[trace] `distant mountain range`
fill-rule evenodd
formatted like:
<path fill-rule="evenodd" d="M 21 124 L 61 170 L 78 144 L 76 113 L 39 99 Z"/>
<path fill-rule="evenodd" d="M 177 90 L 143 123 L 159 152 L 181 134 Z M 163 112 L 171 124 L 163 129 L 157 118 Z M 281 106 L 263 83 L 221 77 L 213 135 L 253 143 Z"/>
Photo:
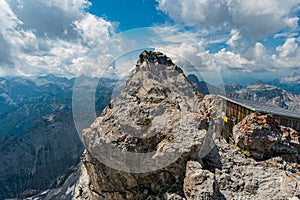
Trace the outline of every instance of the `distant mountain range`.
<path fill-rule="evenodd" d="M 16 197 L 20 193 L 26 190 L 41 190 L 56 187 L 63 183 L 68 174 L 72 173 L 73 166 L 78 165 L 83 148 L 82 144 L 75 127 L 72 114 L 72 92 L 75 79 L 69 79 L 52 75 L 29 78 L 19 77 L 0 77 L 0 155 L 1 159 L 0 166 L 0 199 Z M 110 100 L 113 86 L 116 81 L 108 79 L 100 79 L 96 93 L 96 100 L 95 105 L 98 115 Z M 86 82 L 87 88 L 91 78 L 86 77 Z"/>
<path fill-rule="evenodd" d="M 264 82 L 260 81 L 247 85 L 243 86 L 235 83 L 231 84 L 226 84 L 222 86 L 215 86 L 198 80 L 198 78 L 194 75 L 188 75 L 189 80 L 201 93 L 205 95 L 210 93 L 217 94 L 225 95 L 231 97 L 243 99 L 253 101 L 265 103 L 280 107 L 296 112 L 300 113 L 300 89 L 298 81 L 300 81 L 296 78 L 290 78 L 282 79 L 281 84 L 275 84 L 281 82 L 275 80 L 271 82 Z M 284 80 L 290 80 L 287 84 L 282 82 Z M 294 75 L 293 77 L 299 77 Z M 291 92 L 295 90 L 295 93 Z M 272 82 L 274 85 L 271 85 Z"/>
<path fill-rule="evenodd" d="M 269 104 L 287 109 L 296 112 L 300 113 L 300 95 L 297 95 L 280 88 L 276 86 L 266 84 L 261 82 L 257 82 L 252 84 L 241 87 L 236 85 L 228 85 L 226 86 L 226 90 L 231 92 L 227 92 L 227 96 L 232 97 L 248 100 L 252 101 L 261 102 Z"/>
<path fill-rule="evenodd" d="M 292 93 L 296 94 L 300 94 L 300 75 L 299 73 L 295 73 L 285 78 L 280 79 L 276 79 L 272 81 L 270 81 L 264 82 L 267 84 L 276 86 Z"/>

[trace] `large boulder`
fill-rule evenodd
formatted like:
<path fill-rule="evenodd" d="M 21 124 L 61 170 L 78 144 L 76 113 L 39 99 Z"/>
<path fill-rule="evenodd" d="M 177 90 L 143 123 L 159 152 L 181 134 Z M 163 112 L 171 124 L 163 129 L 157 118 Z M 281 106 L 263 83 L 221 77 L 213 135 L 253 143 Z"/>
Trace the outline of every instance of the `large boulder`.
<path fill-rule="evenodd" d="M 298 162 L 299 158 L 299 144 L 298 135 L 296 131 L 288 127 L 280 126 L 274 115 L 263 115 L 259 113 L 254 113 L 247 116 L 239 123 L 233 127 L 233 138 L 238 147 L 245 151 L 249 152 L 254 158 L 259 159 L 264 159 L 279 155 L 282 156 L 288 156 L 290 161 Z"/>

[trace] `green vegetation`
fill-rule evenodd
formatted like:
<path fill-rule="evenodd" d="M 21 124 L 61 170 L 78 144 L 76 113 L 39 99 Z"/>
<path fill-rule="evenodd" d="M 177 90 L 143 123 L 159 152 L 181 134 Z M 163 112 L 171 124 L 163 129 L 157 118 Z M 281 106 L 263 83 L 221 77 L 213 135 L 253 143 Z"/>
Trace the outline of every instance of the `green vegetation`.
<path fill-rule="evenodd" d="M 152 120 L 148 118 L 144 120 L 146 121 L 143 122 L 143 129 L 147 127 L 151 124 Z"/>
<path fill-rule="evenodd" d="M 240 148 L 237 144 L 234 143 L 233 146 L 234 148 L 238 148 L 242 153 L 248 157 L 252 156 L 251 155 L 251 152 L 248 150 Z"/>
<path fill-rule="evenodd" d="M 248 157 L 252 156 L 251 155 L 250 151 L 244 149 L 240 149 L 242 153 Z"/>

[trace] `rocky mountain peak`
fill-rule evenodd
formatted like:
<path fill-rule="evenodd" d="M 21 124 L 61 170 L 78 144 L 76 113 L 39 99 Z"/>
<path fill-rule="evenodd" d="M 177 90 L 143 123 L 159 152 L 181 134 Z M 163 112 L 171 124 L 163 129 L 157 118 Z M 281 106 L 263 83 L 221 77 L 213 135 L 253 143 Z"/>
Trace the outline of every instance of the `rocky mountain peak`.
<path fill-rule="evenodd" d="M 183 74 L 184 76 L 182 69 L 177 66 L 177 65 L 173 63 L 171 59 L 162 53 L 160 52 L 145 50 L 139 55 L 139 59 L 137 61 L 136 68 L 135 72 L 140 70 L 147 71 L 151 71 L 151 73 L 158 75 L 160 75 L 156 73 L 163 71 L 168 70 L 175 70 L 178 72 Z M 176 74 L 168 74 L 171 75 L 178 75 Z"/>
<path fill-rule="evenodd" d="M 92 199 L 107 200 L 160 199 L 168 200 L 183 199 L 191 200 L 202 199 L 266 199 L 271 196 L 275 199 L 284 199 L 283 197 L 297 197 L 299 189 L 295 179 L 282 179 L 287 180 L 285 188 L 279 188 L 280 192 L 274 190 L 274 185 L 279 185 L 283 171 L 275 166 L 270 170 L 265 167 L 273 162 L 257 162 L 243 153 L 233 146 L 220 139 L 221 128 L 216 123 L 220 124 L 223 108 L 223 101 L 216 95 L 204 95 L 199 94 L 180 69 L 166 56 L 158 52 L 144 51 L 140 56 L 135 69 L 128 78 L 125 88 L 109 104 L 89 128 L 83 131 L 83 139 L 86 149 L 81 160 L 81 174 L 74 193 L 74 200 Z M 279 131 L 279 130 L 272 135 L 286 136 L 285 144 L 290 137 L 295 136 L 294 130 Z M 274 123 L 268 115 L 264 120 L 267 128 L 271 133 Z M 256 136 L 261 133 L 251 132 L 244 137 Z M 251 127 L 256 122 L 254 118 L 249 122 Z M 242 143 L 244 136 L 239 134 L 238 138 Z M 216 126 L 211 126 L 212 122 Z"/>
<path fill-rule="evenodd" d="M 173 66 L 175 65 L 170 58 L 165 55 L 164 54 L 160 52 L 144 50 L 139 56 L 139 60 L 137 61 L 137 65 L 141 65 L 143 62 L 152 63 L 157 63 L 169 66 Z"/>
<path fill-rule="evenodd" d="M 143 101 L 160 103 L 169 98 L 176 98 L 176 100 L 180 105 L 182 110 L 191 110 L 194 104 L 193 100 L 197 92 L 196 88 L 192 85 L 183 72 L 181 68 L 174 64 L 170 58 L 163 54 L 159 52 L 147 51 L 143 51 L 140 55 L 137 63 L 136 68 L 128 78 L 126 84 L 125 88 L 116 99 L 116 101 L 121 101 L 125 102 L 129 99 L 136 101 Z"/>
<path fill-rule="evenodd" d="M 145 199 L 155 197 L 163 198 L 167 191 L 175 195 L 179 186 L 182 194 L 183 179 L 187 160 L 196 159 L 202 143 L 206 134 L 206 130 L 199 130 L 200 118 L 194 111 L 198 96 L 195 88 L 188 80 L 180 68 L 175 65 L 167 56 L 157 52 L 144 51 L 138 60 L 136 70 L 129 76 L 124 89 L 104 110 L 101 117 L 97 118 L 90 128 L 83 131 L 83 140 L 87 151 L 84 155 L 82 172 L 86 172 L 85 177 L 91 178 L 93 189 L 85 187 L 85 191 L 88 196 L 93 195 L 91 191 L 96 190 L 99 195 L 95 195 L 96 200 L 102 196 L 106 199 Z M 85 195 L 81 195 L 78 199 L 80 199 Z"/>

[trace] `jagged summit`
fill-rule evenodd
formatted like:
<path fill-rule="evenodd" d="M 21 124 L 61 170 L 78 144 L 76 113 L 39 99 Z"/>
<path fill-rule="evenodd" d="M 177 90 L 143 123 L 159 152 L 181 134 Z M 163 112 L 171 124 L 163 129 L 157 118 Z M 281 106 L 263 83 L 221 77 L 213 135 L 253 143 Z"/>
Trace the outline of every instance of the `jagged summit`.
<path fill-rule="evenodd" d="M 163 54 L 164 53 L 159 52 L 144 50 L 139 56 L 139 60 L 137 61 L 137 65 L 140 65 L 144 63 L 142 62 L 153 63 L 157 63 L 169 66 L 173 66 L 175 65 L 170 58 Z"/>
<path fill-rule="evenodd" d="M 148 99 L 152 101 L 157 98 L 163 100 L 165 100 L 160 97 L 170 98 L 173 94 L 177 101 L 181 106 L 181 110 L 190 110 L 193 106 L 193 99 L 197 92 L 196 88 L 192 85 L 183 72 L 183 70 L 173 63 L 171 59 L 165 55 L 159 52 L 149 51 L 143 51 L 140 55 L 137 63 L 136 68 L 128 78 L 127 80 L 125 89 L 120 94 L 116 101 L 120 101 L 125 102 L 130 98 L 142 100 Z M 170 93 L 166 93 L 167 90 Z"/>
<path fill-rule="evenodd" d="M 167 56 L 160 52 L 145 50 L 139 55 L 139 59 L 137 61 L 136 68 L 135 72 L 141 70 L 139 69 L 143 69 L 143 71 L 148 70 L 152 71 L 152 73 L 156 71 L 156 72 L 163 71 L 166 69 L 169 70 L 175 70 L 180 73 L 186 78 L 184 74 L 182 69 L 172 62 L 172 60 Z"/>

